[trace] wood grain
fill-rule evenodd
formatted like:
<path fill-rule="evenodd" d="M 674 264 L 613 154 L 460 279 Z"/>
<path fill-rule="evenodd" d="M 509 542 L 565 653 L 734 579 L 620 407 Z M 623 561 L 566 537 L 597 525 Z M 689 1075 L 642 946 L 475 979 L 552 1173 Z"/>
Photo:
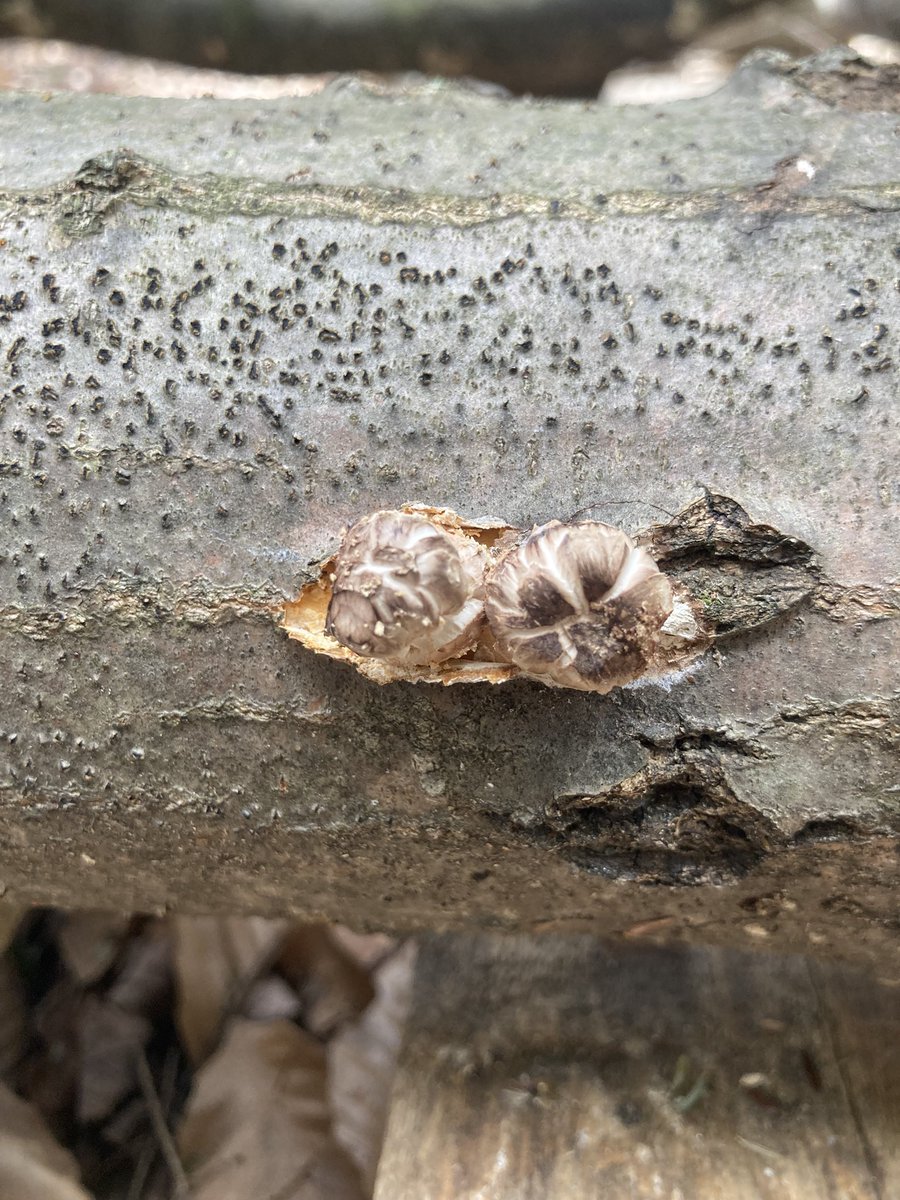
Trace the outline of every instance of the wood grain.
<path fill-rule="evenodd" d="M 900 1148 L 900 991 L 897 984 L 843 967 L 810 965 L 802 958 L 702 949 L 611 948 L 586 937 L 513 938 L 486 936 L 434 938 L 422 948 L 412 1009 L 376 1189 L 376 1200 L 657 1200 L 887 1200 L 899 1194 Z"/>

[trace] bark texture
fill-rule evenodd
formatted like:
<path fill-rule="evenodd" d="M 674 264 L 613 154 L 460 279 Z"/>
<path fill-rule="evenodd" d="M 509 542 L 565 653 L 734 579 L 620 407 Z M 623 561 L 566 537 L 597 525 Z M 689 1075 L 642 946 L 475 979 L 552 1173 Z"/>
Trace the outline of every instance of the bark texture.
<path fill-rule="evenodd" d="M 372 926 L 586 927 L 602 932 L 820 950 L 900 966 L 897 902 L 900 731 L 897 352 L 900 327 L 896 78 L 835 55 L 804 65 L 758 58 L 718 96 L 665 108 L 610 110 L 593 105 L 504 101 L 435 83 L 395 94 L 346 81 L 311 99 L 264 104 L 9 96 L 0 99 L 0 653 L 0 876 L 9 902 L 307 912 Z M 286 639 L 279 612 L 352 517 L 411 499 L 524 525 L 581 509 L 644 536 L 704 605 L 718 632 L 715 646 L 687 676 L 593 697 L 520 682 L 494 687 L 377 686 Z"/>
<path fill-rule="evenodd" d="M 662 58 L 710 22 L 757 0 L 453 0 L 331 0 L 327 5 L 318 0 L 25 0 L 0 12 L 0 33 L 50 36 L 195 65 L 266 74 L 363 70 L 386 72 L 413 70 L 491 80 L 521 92 L 595 95 L 608 72 L 633 58 Z"/>

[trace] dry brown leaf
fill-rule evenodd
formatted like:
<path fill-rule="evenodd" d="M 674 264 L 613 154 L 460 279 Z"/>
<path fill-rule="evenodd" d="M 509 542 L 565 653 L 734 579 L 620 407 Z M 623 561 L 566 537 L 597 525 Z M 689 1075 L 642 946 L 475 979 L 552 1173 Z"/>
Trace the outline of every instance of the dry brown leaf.
<path fill-rule="evenodd" d="M 32 1015 L 32 1027 L 44 1045 L 37 1044 L 27 1057 L 21 1072 L 22 1087 L 46 1117 L 66 1119 L 73 1111 L 81 1121 L 102 1121 L 136 1087 L 135 1062 L 137 1054 L 146 1044 L 155 1022 L 168 1016 L 172 984 L 170 933 L 166 923 L 151 920 L 122 947 L 117 976 L 103 993 L 85 993 L 84 987 L 68 974 L 57 981 L 39 1001 Z"/>
<path fill-rule="evenodd" d="M 410 940 L 384 962 L 375 973 L 375 999 L 359 1020 L 342 1029 L 328 1045 L 329 1089 L 334 1117 L 334 1137 L 348 1153 L 359 1169 L 369 1194 L 372 1190 L 386 1126 L 393 1080 L 410 1002 L 416 944 Z"/>
<path fill-rule="evenodd" d="M 399 940 L 384 933 L 360 934 L 340 924 L 334 924 L 330 926 L 330 936 L 338 947 L 364 970 L 370 973 L 375 968 L 399 947 Z"/>
<path fill-rule="evenodd" d="M 277 961 L 278 969 L 296 990 L 303 1004 L 303 1025 L 318 1037 L 327 1037 L 346 1022 L 357 1017 L 373 999 L 374 991 L 369 974 L 332 938 L 329 926 L 324 924 L 299 924 L 292 927 L 285 937 Z"/>
<path fill-rule="evenodd" d="M 62 915 L 56 937 L 57 943 L 63 962 L 80 984 L 89 985 L 101 979 L 114 963 L 131 923 L 129 915 L 97 911 L 77 911 Z"/>
<path fill-rule="evenodd" d="M 0 89 L 11 90 L 81 92 L 182 99 L 207 97 L 261 99 L 310 95 L 325 87 L 333 76 L 305 74 L 277 75 L 246 75 L 228 71 L 190 66 L 127 53 L 120 53 L 39 36 L 44 24 L 34 12 L 33 0 L 1 0 L 0 12 L 7 22 L 14 21 L 13 29 L 35 34 L 27 37 L 0 39 Z"/>
<path fill-rule="evenodd" d="M 274 974 L 269 974 L 254 983 L 248 992 L 242 1015 L 257 1021 L 269 1021 L 277 1019 L 298 1020 L 302 1013 L 302 1004 L 294 988 L 282 977 Z"/>
<path fill-rule="evenodd" d="M 80 1122 L 96 1122 L 105 1119 L 137 1086 L 136 1063 L 152 1032 L 151 1022 L 145 1016 L 124 1010 L 104 997 L 88 994 L 83 997 L 78 1021 L 80 1054 L 76 1111 Z"/>
<path fill-rule="evenodd" d="M 19 1060 L 25 1047 L 26 1035 L 26 1016 L 24 992 L 19 974 L 14 965 L 7 957 L 0 957 L 0 1076 L 6 1075 Z"/>
<path fill-rule="evenodd" d="M 57 980 L 29 1013 L 34 1043 L 18 1071 L 17 1085 L 53 1125 L 68 1120 L 68 1115 L 74 1107 L 78 1078 L 78 1018 L 83 991 L 68 975 Z"/>
<path fill-rule="evenodd" d="M 123 1009 L 152 1018 L 168 1011 L 173 983 L 173 959 L 172 934 L 168 923 L 161 920 L 152 920 L 145 925 L 139 936 L 130 938 L 125 945 L 119 970 L 107 993 L 109 999 Z"/>
<path fill-rule="evenodd" d="M 223 1027 L 228 1017 L 241 1011 L 248 990 L 276 955 L 288 922 L 257 917 L 178 916 L 171 919 L 174 936 L 177 1000 L 177 1024 L 187 1053 L 195 1064 L 201 1063 L 217 1045 Z"/>
<path fill-rule="evenodd" d="M 324 1050 L 314 1038 L 288 1021 L 258 1022 L 236 1019 L 231 1022 L 221 1046 L 197 1072 L 177 1142 L 191 1185 L 192 1200 L 339 1200 L 364 1200 L 356 1169 L 333 1139 L 326 1090 L 326 1063 Z"/>
<path fill-rule="evenodd" d="M 77 1018 L 79 1056 L 76 1113 L 80 1122 L 104 1121 L 137 1086 L 136 1063 L 152 1035 L 154 1018 L 161 1015 L 170 996 L 172 976 L 170 934 L 165 923 L 150 921 L 138 936 L 132 937 L 124 948 L 121 964 L 116 978 L 104 994 L 87 993 L 81 998 Z"/>
<path fill-rule="evenodd" d="M 74 1159 L 55 1141 L 35 1108 L 19 1098 L 0 1083 L 0 1196 L 5 1200 L 91 1200 L 78 1183 L 78 1169 Z"/>

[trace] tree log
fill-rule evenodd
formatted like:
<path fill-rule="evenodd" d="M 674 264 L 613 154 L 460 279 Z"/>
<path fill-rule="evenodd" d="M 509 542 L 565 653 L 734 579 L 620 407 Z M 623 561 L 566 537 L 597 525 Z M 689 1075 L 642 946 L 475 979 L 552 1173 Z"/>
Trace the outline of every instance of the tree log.
<path fill-rule="evenodd" d="M 402 0 L 332 0 L 325 6 L 318 0 L 27 0 L 0 13 L 0 34 L 40 34 L 188 64 L 264 74 L 363 70 L 386 72 L 413 70 L 490 80 L 519 92 L 595 96 L 608 72 L 634 58 L 663 58 L 715 19 L 760 0 L 512 0 Z"/>
<path fill-rule="evenodd" d="M 347 81 L 305 101 L 169 103 L 84 96 L 0 97 L 0 658 L 5 685 L 0 702 L 0 875 L 7 902 L 306 913 L 371 927 L 583 928 L 631 937 L 816 950 L 900 967 L 897 877 L 900 822 L 900 575 L 897 384 L 900 187 L 893 172 L 900 94 L 890 73 L 837 54 L 799 66 L 781 57 L 753 60 L 720 95 L 667 108 L 612 110 L 597 105 L 505 101 L 437 83 L 394 93 Z M 412 499 L 522 526 L 580 510 L 650 537 L 662 562 L 702 602 L 716 643 L 690 672 L 596 696 L 528 684 L 380 687 L 287 639 L 280 613 L 353 517 Z"/>

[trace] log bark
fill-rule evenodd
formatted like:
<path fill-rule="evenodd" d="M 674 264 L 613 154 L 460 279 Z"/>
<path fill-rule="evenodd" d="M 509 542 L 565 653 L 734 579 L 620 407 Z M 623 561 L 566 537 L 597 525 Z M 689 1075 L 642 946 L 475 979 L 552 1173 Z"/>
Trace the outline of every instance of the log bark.
<path fill-rule="evenodd" d="M 718 96 L 665 108 L 614 110 L 595 105 L 503 101 L 437 83 L 394 93 L 347 81 L 306 100 L 262 104 L 13 96 L 0 98 L 0 618 L 2 770 L 0 777 L 0 875 L 7 902 L 300 912 L 385 928 L 476 924 L 527 929 L 577 927 L 638 937 L 810 949 L 900 966 L 897 908 L 898 701 L 898 183 L 892 171 L 899 97 L 892 74 L 835 55 L 803 65 L 758 58 Z M 286 639 L 279 614 L 352 517 L 411 499 L 524 525 L 579 510 L 651 537 L 663 562 L 702 602 L 717 631 L 716 646 L 685 676 L 592 697 L 519 682 L 497 686 L 376 685 Z"/>
<path fill-rule="evenodd" d="M 0 34 L 43 35 L 206 67 L 265 74 L 363 70 L 389 72 L 413 70 L 490 80 L 519 92 L 595 95 L 609 71 L 634 58 L 663 58 L 711 22 L 757 0 L 577 0 L 405 0 L 402 4 L 381 0 L 333 0 L 325 6 L 317 0 L 28 0 L 0 15 Z"/>

